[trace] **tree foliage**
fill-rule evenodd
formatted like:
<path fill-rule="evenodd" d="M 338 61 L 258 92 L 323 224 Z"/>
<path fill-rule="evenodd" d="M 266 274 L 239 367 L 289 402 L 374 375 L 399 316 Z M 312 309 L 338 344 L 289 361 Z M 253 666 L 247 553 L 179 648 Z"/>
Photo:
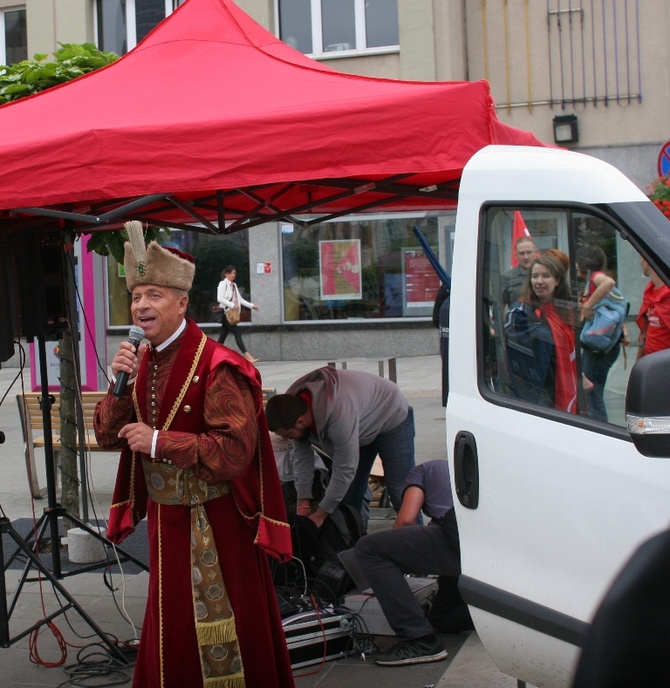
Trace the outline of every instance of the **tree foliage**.
<path fill-rule="evenodd" d="M 10 65 L 0 66 L 0 104 L 4 104 L 45 90 L 49 88 L 69 81 L 113 62 L 119 58 L 115 53 L 101 51 L 92 43 L 81 44 L 59 43 L 60 48 L 53 53 L 53 59 L 49 60 L 47 54 L 36 54 L 33 60 L 26 60 Z"/>
<path fill-rule="evenodd" d="M 125 243 L 128 239 L 126 229 L 121 230 L 105 231 L 95 231 L 90 237 L 87 246 L 87 251 L 97 253 L 103 256 L 111 256 L 116 259 L 118 263 L 124 264 L 124 247 Z M 155 240 L 159 242 L 169 239 L 171 232 L 168 228 L 147 227 L 144 232 L 145 236 L 145 243 Z"/>

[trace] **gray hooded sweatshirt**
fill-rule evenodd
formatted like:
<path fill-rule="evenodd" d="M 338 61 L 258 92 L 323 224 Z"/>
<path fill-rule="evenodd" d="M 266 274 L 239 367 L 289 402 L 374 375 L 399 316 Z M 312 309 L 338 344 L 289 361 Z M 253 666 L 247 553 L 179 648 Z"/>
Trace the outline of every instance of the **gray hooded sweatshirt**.
<path fill-rule="evenodd" d="M 406 419 L 409 409 L 409 403 L 395 383 L 374 374 L 358 371 L 340 370 L 327 366 L 308 373 L 290 386 L 286 393 L 294 395 L 306 390 L 311 394 L 313 419 L 317 432 L 316 437 L 311 432 L 308 440 L 293 440 L 294 474 L 298 499 L 313 497 L 311 491 L 314 472 L 314 453 L 309 443 L 315 444 L 333 459 L 332 476 L 320 506 L 326 513 L 332 513 L 345 495 L 355 475 L 359 460 L 359 448 L 373 442 L 378 436 L 394 429 Z"/>

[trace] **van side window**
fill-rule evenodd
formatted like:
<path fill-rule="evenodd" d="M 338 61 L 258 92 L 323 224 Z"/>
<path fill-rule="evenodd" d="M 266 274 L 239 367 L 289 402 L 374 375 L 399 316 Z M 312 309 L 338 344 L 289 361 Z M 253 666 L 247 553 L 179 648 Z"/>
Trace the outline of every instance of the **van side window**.
<path fill-rule="evenodd" d="M 508 399 L 517 399 L 537 407 L 552 408 L 568 414 L 578 414 L 601 421 L 624 426 L 624 397 L 630 369 L 635 359 L 638 331 L 634 323 L 648 277 L 643 274 L 637 252 L 620 237 L 610 224 L 595 216 L 568 208 L 524 207 L 490 207 L 485 214 L 484 281 L 480 313 L 483 377 L 489 390 Z M 601 299 L 610 294 L 619 294 L 630 306 L 621 337 L 606 351 L 595 350 L 580 343 L 582 328 L 593 318 Z"/>

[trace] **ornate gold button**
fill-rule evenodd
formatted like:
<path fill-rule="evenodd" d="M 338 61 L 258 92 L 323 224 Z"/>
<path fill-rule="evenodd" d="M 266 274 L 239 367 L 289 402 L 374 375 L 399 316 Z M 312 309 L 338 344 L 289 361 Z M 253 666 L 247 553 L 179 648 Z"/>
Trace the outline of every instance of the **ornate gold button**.
<path fill-rule="evenodd" d="M 191 406 L 189 405 L 185 405 L 183 409 L 185 413 L 190 413 L 192 410 Z"/>
<path fill-rule="evenodd" d="M 194 384 L 197 384 L 199 382 L 200 378 L 198 375 L 195 375 L 192 380 L 193 385 Z"/>

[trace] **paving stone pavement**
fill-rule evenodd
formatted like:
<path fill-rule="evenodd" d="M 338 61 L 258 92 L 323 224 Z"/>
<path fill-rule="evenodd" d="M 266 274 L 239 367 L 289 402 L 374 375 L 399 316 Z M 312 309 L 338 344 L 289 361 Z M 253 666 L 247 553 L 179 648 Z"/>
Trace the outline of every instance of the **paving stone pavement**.
<path fill-rule="evenodd" d="M 58 580 L 76 603 L 66 614 L 58 614 L 53 620 L 53 627 L 42 625 L 35 643 L 26 631 L 41 620 L 61 609 L 63 598 L 54 594 L 52 584 L 46 579 L 25 581 L 16 599 L 11 598 L 21 579 L 22 570 L 9 569 L 3 574 L 11 618 L 0 608 L 0 682 L 3 688 L 17 688 L 74 685 L 64 667 L 77 665 L 78 659 L 90 653 L 84 646 L 101 642 L 99 636 L 77 610 L 82 610 L 102 632 L 130 644 L 138 637 L 146 599 L 147 574 L 115 575 L 110 582 L 99 572 L 80 573 Z M 391 668 L 376 666 L 370 657 L 353 656 L 296 670 L 296 688 L 362 688 L 376 685 L 388 688 L 513 688 L 517 681 L 500 673 L 489 660 L 474 632 L 444 637 L 449 654 L 449 659 L 438 663 Z M 23 453 L 22 433 L 15 398 L 22 388 L 29 389 L 30 375 L 26 372 L 22 379 L 17 368 L 0 367 L 0 430 L 6 439 L 0 446 L 0 515 L 7 521 L 42 516 L 47 505 L 44 500 L 33 500 L 30 495 Z M 445 457 L 445 417 L 440 398 L 441 364 L 439 355 L 397 358 L 397 383 L 409 399 L 415 413 L 417 463 Z M 116 454 L 96 453 L 89 459 L 87 473 L 91 493 L 86 515 L 91 519 L 104 518 L 109 509 L 117 462 Z M 257 365 L 265 387 L 274 387 L 282 393 L 296 378 L 328 361 L 259 361 Z M 357 361 L 349 363 L 349 368 L 378 373 L 377 362 Z M 40 484 L 44 485 L 44 457 L 37 455 Z M 377 636 L 383 650 L 395 641 L 392 637 Z M 64 660 L 59 644 L 60 633 L 67 644 L 67 655 Z M 122 670 L 121 678 L 131 682 L 132 667 Z M 62 661 L 62 666 L 45 667 Z"/>

